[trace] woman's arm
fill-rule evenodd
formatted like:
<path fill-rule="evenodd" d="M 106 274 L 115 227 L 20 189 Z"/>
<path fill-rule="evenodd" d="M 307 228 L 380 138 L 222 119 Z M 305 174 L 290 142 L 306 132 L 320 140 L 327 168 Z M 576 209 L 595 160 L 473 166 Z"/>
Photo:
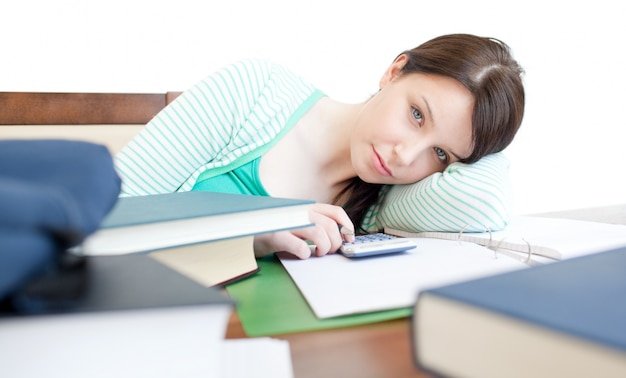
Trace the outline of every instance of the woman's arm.
<path fill-rule="evenodd" d="M 261 117 L 271 117 L 275 115 L 257 111 L 262 107 L 275 80 L 277 66 L 265 61 L 249 60 L 230 65 L 212 74 L 185 92 L 153 118 L 146 126 L 116 157 L 116 166 L 123 180 L 122 195 L 141 195 L 190 190 L 199 174 L 208 169 L 226 166 L 257 147 L 271 140 L 279 130 L 270 129 L 254 130 L 249 124 L 255 122 L 272 124 Z"/>

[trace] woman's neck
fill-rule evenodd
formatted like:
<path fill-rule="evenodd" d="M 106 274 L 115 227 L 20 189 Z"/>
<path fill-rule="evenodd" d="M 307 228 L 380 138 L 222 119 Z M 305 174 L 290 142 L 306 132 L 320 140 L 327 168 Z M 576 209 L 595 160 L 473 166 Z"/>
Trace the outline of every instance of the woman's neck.
<path fill-rule="evenodd" d="M 295 124 L 293 128 L 276 143 L 262 158 L 259 170 L 264 185 L 269 194 L 276 196 L 304 198 L 314 199 L 321 202 L 331 202 L 346 186 L 355 175 L 350 156 L 350 141 L 354 123 L 360 109 L 358 105 L 343 104 L 323 97 Z M 297 176 L 296 180 L 289 179 Z"/>
<path fill-rule="evenodd" d="M 315 136 L 314 140 L 317 145 L 317 150 L 316 159 L 321 172 L 327 179 L 327 183 L 332 186 L 338 185 L 342 185 L 356 176 L 355 172 L 352 166 L 350 150 L 350 143 L 355 121 L 363 104 L 349 104 L 338 102 L 329 98 L 325 98 L 321 100 L 320 105 L 315 111 L 314 117 L 316 117 Z"/>

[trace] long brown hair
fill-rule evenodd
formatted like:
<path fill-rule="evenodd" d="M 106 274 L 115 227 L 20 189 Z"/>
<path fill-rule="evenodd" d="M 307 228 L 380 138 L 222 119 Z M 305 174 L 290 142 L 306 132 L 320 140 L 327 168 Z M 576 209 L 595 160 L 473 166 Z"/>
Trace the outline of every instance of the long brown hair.
<path fill-rule="evenodd" d="M 525 104 L 525 93 L 522 81 L 523 69 L 512 57 L 509 46 L 497 39 L 466 34 L 451 34 L 434 38 L 411 50 L 403 51 L 409 59 L 402 69 L 402 74 L 421 73 L 441 75 L 455 79 L 464 85 L 474 97 L 475 102 L 472 117 L 472 154 L 461 162 L 472 163 L 489 154 L 501 151 L 511 143 L 522 122 Z M 345 199 L 342 205 L 357 227 L 360 228 L 367 211 L 378 199 L 382 184 L 366 183 L 356 176 L 335 199 L 335 204 Z"/>

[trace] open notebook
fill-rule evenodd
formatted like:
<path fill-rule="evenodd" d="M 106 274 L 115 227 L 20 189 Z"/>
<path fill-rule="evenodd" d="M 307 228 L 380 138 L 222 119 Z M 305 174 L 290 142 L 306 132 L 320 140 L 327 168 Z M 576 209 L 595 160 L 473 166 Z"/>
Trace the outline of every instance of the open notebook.
<path fill-rule="evenodd" d="M 531 253 L 531 258 L 542 257 L 560 260 L 612 249 L 626 245 L 626 225 L 611 224 L 567 219 L 526 216 L 515 216 L 505 230 L 493 232 L 487 230 L 481 233 L 423 232 L 415 233 L 385 227 L 385 232 L 398 236 L 416 238 L 434 238 L 452 240 L 459 240 L 474 243 L 499 251 L 507 250 L 526 254 Z"/>
<path fill-rule="evenodd" d="M 322 319 L 412 306 L 418 293 L 425 289 L 525 268 L 531 266 L 598 252 L 626 245 L 626 226 L 557 219 L 523 217 L 515 220 L 507 230 L 496 233 L 475 234 L 444 234 L 437 238 L 423 234 L 416 238 L 417 248 L 400 254 L 360 259 L 349 259 L 340 255 L 332 255 L 304 260 L 281 257 L 281 262 L 317 317 Z M 466 241 L 468 236 L 474 236 L 477 242 Z M 539 253 L 553 257 L 545 258 Z"/>

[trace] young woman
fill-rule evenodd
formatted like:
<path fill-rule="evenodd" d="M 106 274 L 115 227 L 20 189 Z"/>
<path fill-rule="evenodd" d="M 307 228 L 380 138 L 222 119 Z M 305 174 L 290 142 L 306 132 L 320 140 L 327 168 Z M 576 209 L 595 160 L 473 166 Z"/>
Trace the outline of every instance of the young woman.
<path fill-rule="evenodd" d="M 254 243 L 257 256 L 283 250 L 301 258 L 308 258 L 311 252 L 305 240 L 311 240 L 317 247 L 315 254 L 319 256 L 336 251 L 347 236 L 340 234 L 337 225 L 359 230 L 369 209 L 378 201 L 381 188 L 391 185 L 416 183 L 456 162 L 473 163 L 485 156 L 502 150 L 511 142 L 521 123 L 524 110 L 524 90 L 521 78 L 522 69 L 511 56 L 508 46 L 499 40 L 464 34 L 440 36 L 397 56 L 380 78 L 377 93 L 363 103 L 351 104 L 337 102 L 295 74 L 274 63 L 252 60 L 239 62 L 214 73 L 188 90 L 155 117 L 117 156 L 116 164 L 123 181 L 122 195 L 139 195 L 188 190 L 206 190 L 311 199 L 318 201 L 310 210 L 314 227 L 257 236 Z"/>

